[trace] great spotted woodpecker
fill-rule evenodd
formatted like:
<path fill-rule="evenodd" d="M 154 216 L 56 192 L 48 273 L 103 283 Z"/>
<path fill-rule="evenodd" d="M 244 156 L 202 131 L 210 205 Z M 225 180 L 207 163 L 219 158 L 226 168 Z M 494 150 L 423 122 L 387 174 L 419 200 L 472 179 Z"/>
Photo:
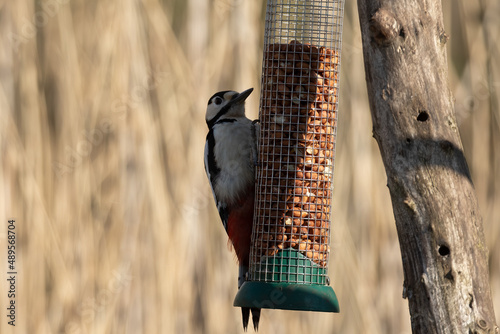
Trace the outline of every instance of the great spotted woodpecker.
<path fill-rule="evenodd" d="M 206 121 L 209 131 L 206 138 L 204 163 L 206 171 L 221 220 L 236 253 L 239 264 L 238 289 L 246 279 L 248 272 L 254 205 L 254 187 L 255 183 L 254 170 L 257 159 L 257 126 L 256 121 L 252 121 L 245 116 L 245 100 L 252 93 L 253 87 L 240 93 L 233 91 L 224 91 L 216 93 L 209 99 L 206 114 Z M 258 329 L 260 314 L 260 308 L 242 308 L 243 326 L 246 332 L 251 310 L 254 329 Z"/>

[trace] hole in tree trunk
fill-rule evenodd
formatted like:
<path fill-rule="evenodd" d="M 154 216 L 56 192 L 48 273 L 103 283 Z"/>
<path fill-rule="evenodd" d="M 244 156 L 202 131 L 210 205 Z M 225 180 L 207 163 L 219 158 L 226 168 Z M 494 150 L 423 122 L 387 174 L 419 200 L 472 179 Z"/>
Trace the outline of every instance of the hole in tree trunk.
<path fill-rule="evenodd" d="M 439 254 L 442 256 L 446 256 L 450 254 L 450 249 L 445 245 L 441 245 L 438 250 Z"/>
<path fill-rule="evenodd" d="M 399 36 L 400 36 L 404 39 L 406 35 L 405 32 L 404 28 L 401 28 L 399 32 Z"/>
<path fill-rule="evenodd" d="M 420 111 L 417 117 L 417 120 L 421 122 L 424 122 L 428 120 L 429 116 L 429 114 L 424 110 L 422 111 Z"/>

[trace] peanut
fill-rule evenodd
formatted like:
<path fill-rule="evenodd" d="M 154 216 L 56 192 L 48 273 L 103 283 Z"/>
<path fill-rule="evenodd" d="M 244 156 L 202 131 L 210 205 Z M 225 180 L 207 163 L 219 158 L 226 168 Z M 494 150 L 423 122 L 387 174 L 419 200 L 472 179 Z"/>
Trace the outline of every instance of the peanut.
<path fill-rule="evenodd" d="M 338 74 L 338 52 L 327 48 L 293 41 L 288 44 L 268 44 L 265 54 L 263 76 L 263 88 L 260 119 L 261 123 L 259 150 L 259 157 L 256 214 L 252 259 L 259 260 L 260 256 L 277 254 L 279 250 L 290 248 L 296 249 L 323 268 L 327 265 L 329 252 L 328 241 L 330 222 L 330 199 L 335 146 Z"/>

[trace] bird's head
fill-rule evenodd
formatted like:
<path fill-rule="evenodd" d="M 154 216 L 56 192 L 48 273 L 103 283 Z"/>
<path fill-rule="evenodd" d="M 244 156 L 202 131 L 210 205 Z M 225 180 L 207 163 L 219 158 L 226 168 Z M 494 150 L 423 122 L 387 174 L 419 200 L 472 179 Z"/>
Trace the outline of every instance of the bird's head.
<path fill-rule="evenodd" d="M 206 114 L 206 122 L 209 127 L 219 120 L 224 118 L 237 117 L 241 117 L 245 116 L 245 110 L 244 105 L 246 98 L 253 92 L 253 87 L 240 93 L 233 91 L 222 91 L 215 94 L 209 99 Z"/>

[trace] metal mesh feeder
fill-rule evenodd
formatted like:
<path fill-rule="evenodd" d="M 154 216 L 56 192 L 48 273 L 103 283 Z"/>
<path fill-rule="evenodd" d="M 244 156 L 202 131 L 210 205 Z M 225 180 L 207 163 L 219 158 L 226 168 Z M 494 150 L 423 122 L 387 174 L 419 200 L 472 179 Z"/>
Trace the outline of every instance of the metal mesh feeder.
<path fill-rule="evenodd" d="M 327 269 L 330 252 L 330 222 L 338 99 L 342 23 L 344 1 L 322 0 L 312 1 L 270 0 L 267 5 L 260 108 L 259 164 L 257 168 L 256 196 L 250 261 L 249 278 L 242 286 L 234 301 L 234 306 L 334 312 L 339 312 L 338 302 L 327 275 Z"/>

